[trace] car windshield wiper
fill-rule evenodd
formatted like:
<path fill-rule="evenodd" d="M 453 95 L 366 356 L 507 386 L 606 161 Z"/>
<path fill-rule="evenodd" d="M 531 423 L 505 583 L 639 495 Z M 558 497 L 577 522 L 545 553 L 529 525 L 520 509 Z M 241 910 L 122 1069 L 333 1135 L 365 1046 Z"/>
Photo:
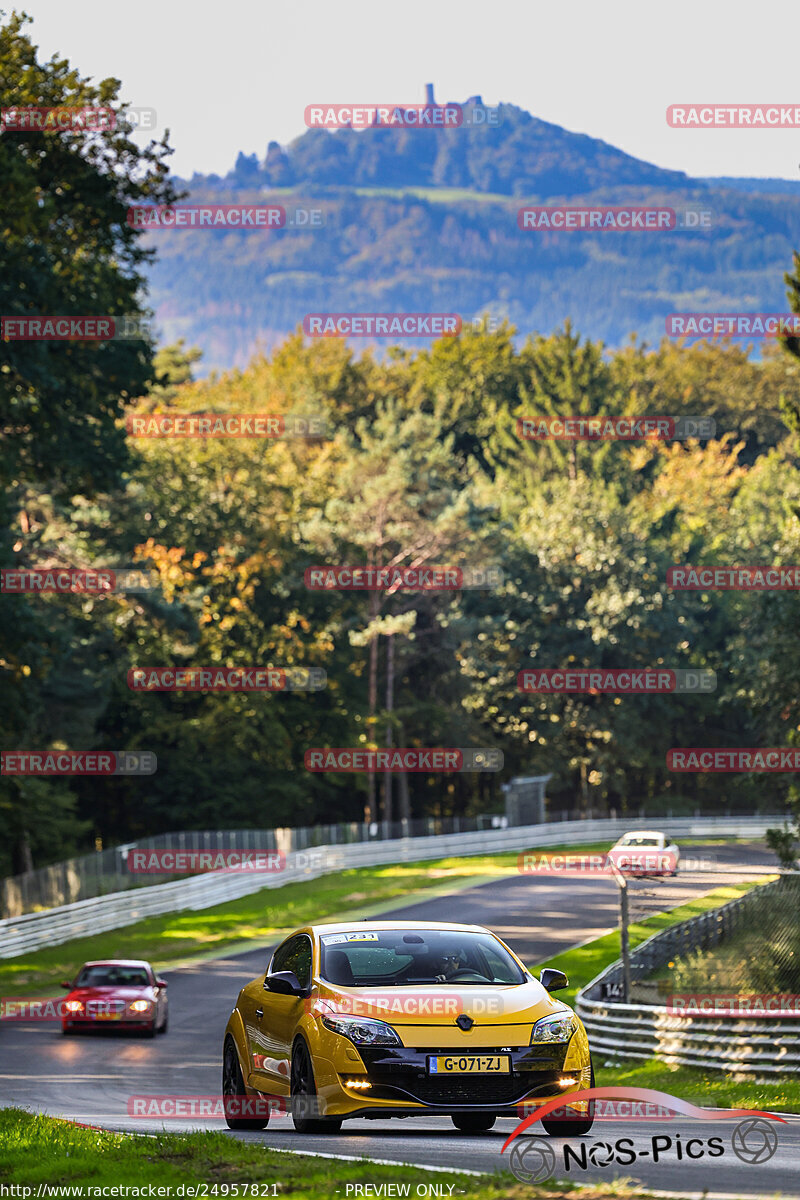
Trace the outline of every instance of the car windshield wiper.
<path fill-rule="evenodd" d="M 409 984 L 429 984 L 433 986 L 461 985 L 474 986 L 500 986 L 499 981 L 483 979 L 479 980 L 465 980 L 451 979 L 439 980 L 429 977 L 420 979 L 411 979 L 406 982 Z"/>

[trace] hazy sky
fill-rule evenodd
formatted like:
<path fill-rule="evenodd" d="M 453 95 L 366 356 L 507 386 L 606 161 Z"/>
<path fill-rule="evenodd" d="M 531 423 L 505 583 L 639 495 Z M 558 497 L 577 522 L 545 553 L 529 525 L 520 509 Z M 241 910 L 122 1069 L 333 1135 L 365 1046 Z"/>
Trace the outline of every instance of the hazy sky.
<path fill-rule="evenodd" d="M 404 0 L 399 4 L 380 0 L 174 0 L 29 0 L 20 4 L 34 18 L 33 35 L 45 58 L 59 51 L 85 76 L 121 78 L 123 100 L 158 111 L 159 127 L 170 127 L 176 173 L 227 172 L 240 149 L 263 157 L 268 139 L 286 143 L 304 131 L 304 107 L 313 102 L 405 103 L 422 101 L 424 83 L 434 82 L 437 100 L 461 100 L 478 92 L 487 104 L 509 101 L 550 122 L 603 139 L 637 157 L 695 175 L 755 175 L 800 180 L 800 130 L 681 130 L 668 128 L 664 112 L 670 103 L 754 102 L 800 104 L 797 62 L 800 7 L 796 0 L 673 0 L 667 5 L 648 0 L 453 0 Z"/>

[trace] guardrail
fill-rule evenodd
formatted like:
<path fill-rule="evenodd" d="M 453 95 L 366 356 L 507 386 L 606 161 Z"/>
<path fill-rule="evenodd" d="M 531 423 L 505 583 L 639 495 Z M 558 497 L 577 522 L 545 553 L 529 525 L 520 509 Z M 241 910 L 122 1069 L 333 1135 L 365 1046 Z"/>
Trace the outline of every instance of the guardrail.
<path fill-rule="evenodd" d="M 613 1059 L 658 1059 L 670 1065 L 698 1066 L 734 1072 L 776 1075 L 800 1073 L 800 1017 L 699 1017 L 674 1015 L 663 1005 L 617 1002 L 604 997 L 622 982 L 622 961 L 616 961 L 581 990 L 576 997 L 576 1010 L 584 1023 L 594 1052 L 600 1051 Z M 677 924 L 655 935 L 630 953 L 631 984 L 692 949 L 712 947 L 741 926 L 753 904 L 775 897 L 784 881 L 780 879 L 757 888 L 719 908 Z"/>
<path fill-rule="evenodd" d="M 506 828 L 509 823 L 506 816 L 483 815 L 478 817 L 419 818 L 388 823 L 339 822 L 335 824 L 267 829 L 208 830 L 171 831 L 82 855 L 0 879 L 0 918 L 15 917 L 129 889 L 170 881 L 168 871 L 145 878 L 129 872 L 127 865 L 130 852 L 136 849 L 165 849 L 177 852 L 219 850 L 248 851 L 264 850 L 288 853 L 313 847 L 477 831 L 486 828 Z"/>
<path fill-rule="evenodd" d="M 598 841 L 613 841 L 630 827 L 630 822 L 619 818 L 549 823 L 438 836 L 321 846 L 287 855 L 286 868 L 279 873 L 215 872 L 85 900 L 44 911 L 0 920 L 0 958 L 12 958 L 46 945 L 60 944 L 78 937 L 123 927 L 147 917 L 190 910 L 200 910 L 267 888 L 271 888 L 349 868 L 429 860 L 451 856 L 469 856 L 557 845 L 578 845 Z M 733 836 L 748 837 L 763 836 L 767 828 L 785 819 L 781 816 L 731 818 L 676 818 L 637 822 L 637 827 L 666 830 L 674 837 Z"/>

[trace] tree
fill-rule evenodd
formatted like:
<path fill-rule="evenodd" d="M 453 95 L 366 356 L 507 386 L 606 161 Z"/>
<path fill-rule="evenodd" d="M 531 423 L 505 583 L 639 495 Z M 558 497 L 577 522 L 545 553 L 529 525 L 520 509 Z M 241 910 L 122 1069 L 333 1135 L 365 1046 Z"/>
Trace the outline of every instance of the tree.
<path fill-rule="evenodd" d="M 6 131 L 0 139 L 0 195 L 4 228 L 0 254 L 0 311 L 5 315 L 143 315 L 143 268 L 153 254 L 141 246 L 141 234 L 126 223 L 128 206 L 143 202 L 170 203 L 177 195 L 167 176 L 167 139 L 140 149 L 119 126 L 108 130 Z M 118 486 L 129 461 L 120 417 L 127 398 L 144 390 L 152 374 L 152 348 L 148 340 L 92 342 L 19 341 L 5 339 L 0 364 L 0 476 L 6 488 L 0 516 L 0 567 L 32 566 L 43 551 L 51 549 L 55 527 L 65 533 L 58 554 L 86 551 L 90 542 L 77 531 L 74 512 L 104 490 Z M 51 698 L 72 639 L 92 635 L 77 606 L 61 598 L 3 596 L 4 618 L 0 634 L 3 740 L 14 747 L 31 735 L 57 739 L 61 730 L 43 719 L 52 709 Z M 107 106 L 118 108 L 119 81 L 110 78 L 93 85 L 57 56 L 42 64 L 24 27 L 30 18 L 14 13 L 0 27 L 0 107 Z M 2 820 L 18 862 L 27 860 L 44 793 L 50 788 L 54 810 L 69 811 L 65 790 L 43 780 L 37 786 L 6 776 L 0 783 Z"/>
<path fill-rule="evenodd" d="M 336 492 L 317 513 L 304 522 L 304 540 L 330 562 L 388 568 L 449 564 L 456 553 L 462 562 L 469 547 L 469 497 L 462 488 L 458 464 L 453 455 L 454 434 L 443 436 L 438 417 L 420 411 L 405 415 L 397 402 L 378 403 L 372 422 L 357 421 L 354 432 L 343 437 L 336 475 Z M 377 738 L 378 670 L 378 642 L 382 635 L 392 642 L 388 687 L 387 722 L 391 728 L 394 690 L 394 639 L 398 634 L 411 636 L 425 597 L 373 590 L 367 593 L 365 621 L 349 634 L 351 645 L 368 647 L 367 711 L 365 741 L 374 744 Z M 369 773 L 365 821 L 376 819 L 376 784 L 374 772 Z M 385 779 L 384 821 L 392 820 L 391 781 Z M 391 616 L 383 611 L 391 606 Z"/>
<path fill-rule="evenodd" d="M 521 389 L 521 404 L 516 415 L 520 417 L 533 416 L 561 417 L 572 416 L 590 417 L 618 411 L 610 367 L 604 362 L 602 343 L 585 342 L 582 346 L 580 336 L 573 333 L 571 323 L 567 321 L 562 331 L 548 338 L 537 337 L 524 348 L 521 355 L 524 374 Z M 600 469 L 606 458 L 616 450 L 612 443 L 590 444 L 570 439 L 564 443 L 551 439 L 542 446 L 531 444 L 528 459 L 547 453 L 560 473 L 565 473 L 573 484 L 577 483 L 579 474 L 592 474 Z"/>

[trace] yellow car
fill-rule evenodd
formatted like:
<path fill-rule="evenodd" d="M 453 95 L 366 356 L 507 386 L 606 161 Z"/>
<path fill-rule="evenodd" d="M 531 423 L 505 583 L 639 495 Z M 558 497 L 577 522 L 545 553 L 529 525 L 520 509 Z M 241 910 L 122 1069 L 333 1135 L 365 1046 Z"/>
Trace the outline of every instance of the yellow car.
<path fill-rule="evenodd" d="M 546 969 L 537 981 L 501 939 L 480 926 L 441 923 L 365 921 L 307 926 L 296 931 L 275 950 L 267 972 L 242 988 L 224 1033 L 223 1089 L 228 1125 L 233 1128 L 265 1128 L 271 1110 L 290 1112 L 300 1133 L 336 1132 L 344 1119 L 448 1115 L 459 1130 L 477 1133 L 490 1129 L 498 1116 L 521 1117 L 536 1104 L 594 1085 L 594 1077 L 586 1032 L 575 1012 L 549 994 L 569 984 L 563 972 Z M 573 1137 L 588 1132 L 592 1124 L 591 1103 L 577 1101 L 567 1115 L 552 1114 L 541 1122 L 548 1134 Z M 250 1100 L 237 1107 L 237 1097 L 268 1097 L 254 1118 Z"/>

